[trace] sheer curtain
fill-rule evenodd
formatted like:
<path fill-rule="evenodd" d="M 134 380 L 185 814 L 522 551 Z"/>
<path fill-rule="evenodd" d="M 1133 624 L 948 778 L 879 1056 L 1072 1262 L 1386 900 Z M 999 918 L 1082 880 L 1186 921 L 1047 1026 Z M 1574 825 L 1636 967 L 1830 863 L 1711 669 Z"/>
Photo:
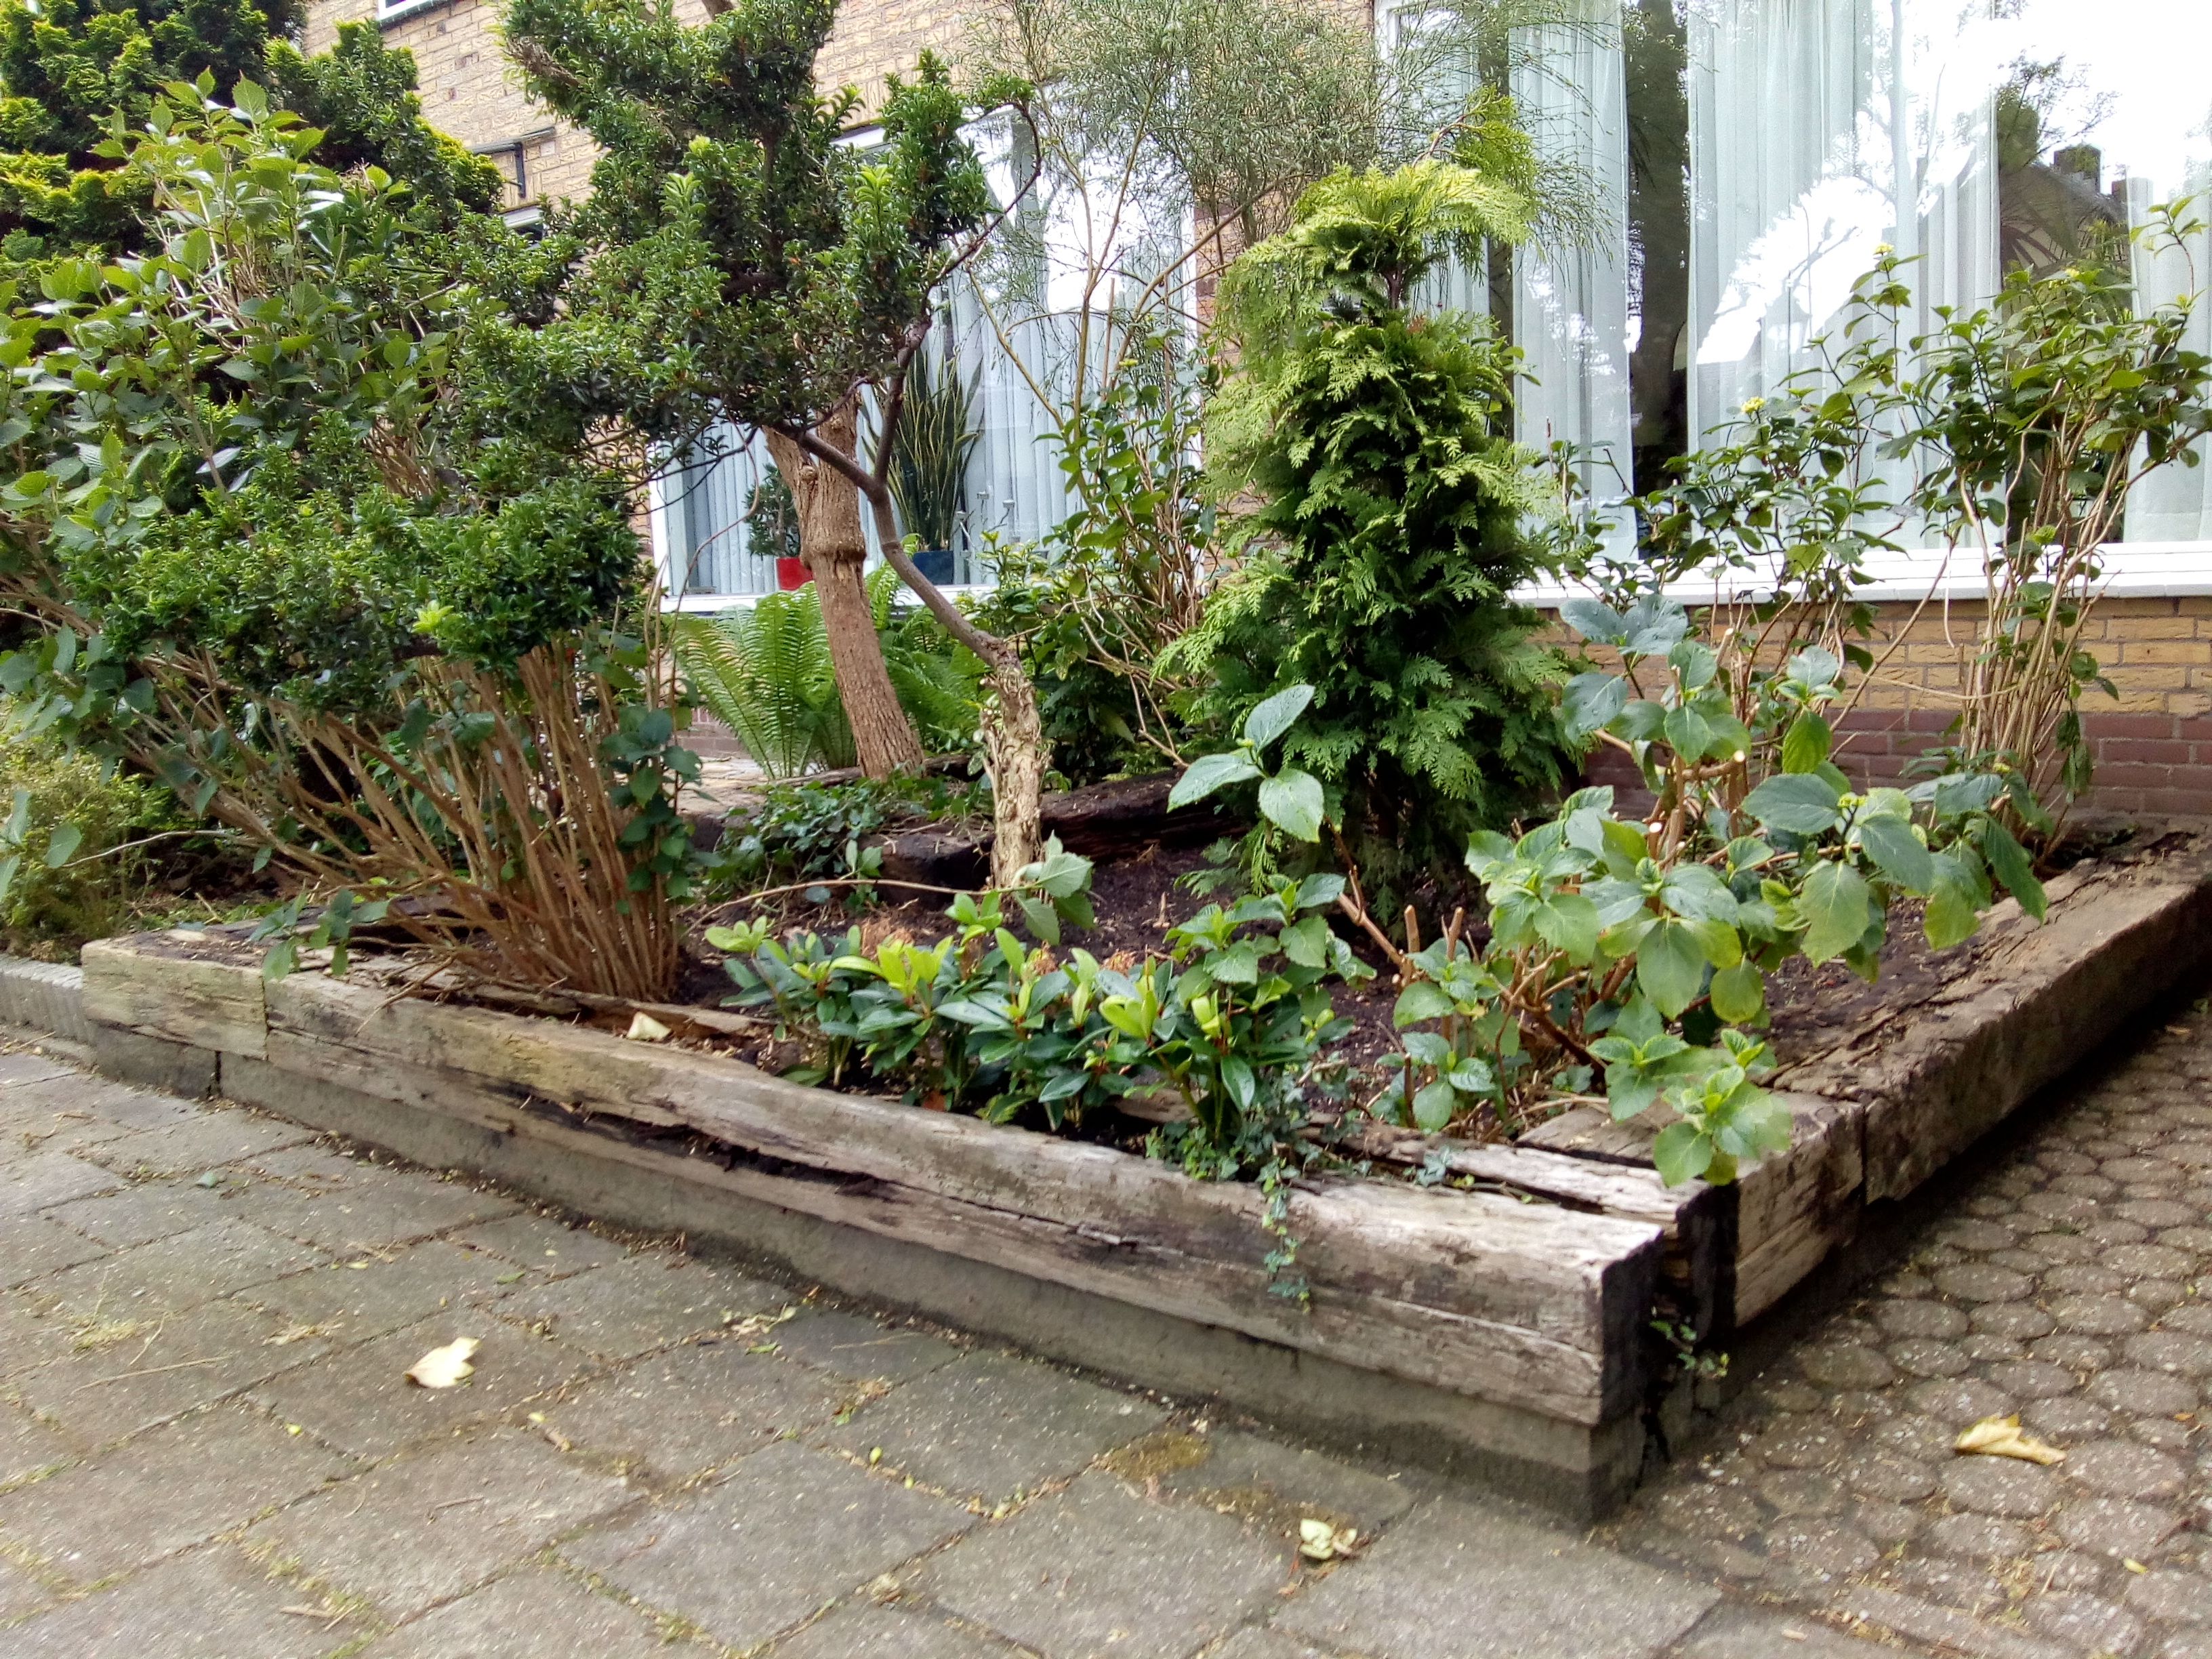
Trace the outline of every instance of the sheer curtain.
<path fill-rule="evenodd" d="M 1855 286 L 1886 243 L 1918 261 L 1907 268 L 1918 313 L 1905 319 L 1908 337 L 1932 326 L 1936 306 L 1973 307 L 1994 294 L 1999 279 L 1996 173 L 1990 135 L 1991 96 L 2005 70 L 1990 29 L 1987 0 L 1692 0 L 1689 82 L 1692 173 L 1690 426 L 1694 438 L 1706 434 L 1816 360 L 1808 348 L 1837 324 Z"/>
<path fill-rule="evenodd" d="M 1564 440 L 1585 450 L 1584 483 L 1600 501 L 1625 495 L 1631 478 L 1631 413 L 1626 78 L 1618 0 L 1587 0 L 1587 21 L 1517 30 L 1510 92 L 1543 159 L 1584 195 L 1582 234 L 1524 245 L 1513 254 L 1516 334 L 1535 384 L 1523 388 L 1518 405 L 1518 436 L 1534 447 Z"/>
<path fill-rule="evenodd" d="M 2124 535 L 2130 541 L 2166 542 L 2212 539 L 2212 444 L 2199 443 L 2196 467 L 2175 462 L 2148 474 L 2136 487 L 2128 503 Z M 2212 234 L 2202 226 L 2179 240 L 2154 237 L 2138 240 L 2134 254 L 2138 307 L 2148 311 L 2201 293 L 2212 276 Z M 2124 198 L 2131 226 L 2141 228 L 2153 223 L 2152 207 L 2179 194 L 2194 197 L 2193 216 L 2201 222 L 2212 203 L 2212 163 L 2200 155 L 2189 159 L 2172 193 L 2161 193 L 2151 176 L 2127 178 Z M 2196 351 L 2212 353 L 2212 298 L 2197 299 L 2188 331 L 2188 345 Z"/>
<path fill-rule="evenodd" d="M 678 599 L 718 595 L 746 596 L 775 591 L 777 583 L 773 558 L 753 552 L 750 526 L 745 520 L 768 459 L 765 444 L 726 425 L 716 428 L 702 447 L 704 457 L 671 472 L 660 485 L 661 519 L 669 545 L 664 551 L 668 589 Z"/>

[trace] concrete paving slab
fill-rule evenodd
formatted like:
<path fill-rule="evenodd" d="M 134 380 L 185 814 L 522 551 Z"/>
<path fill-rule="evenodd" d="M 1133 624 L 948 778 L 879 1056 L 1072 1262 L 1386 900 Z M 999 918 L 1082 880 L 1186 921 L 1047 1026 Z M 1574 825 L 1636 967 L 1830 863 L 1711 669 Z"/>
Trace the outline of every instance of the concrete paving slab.
<path fill-rule="evenodd" d="M 231 1216 L 227 1188 L 203 1187 L 189 1180 L 158 1180 L 57 1206 L 47 1212 L 52 1219 L 106 1245 L 119 1249 L 155 1242 Z"/>
<path fill-rule="evenodd" d="M 1243 1431 L 1215 1430 L 1203 1436 L 1169 1430 L 1133 1447 L 1109 1464 L 1140 1484 L 1155 1480 L 1159 1492 L 1239 1516 L 1263 1532 L 1295 1548 L 1299 1520 L 1316 1517 L 1370 1537 L 1427 1494 L 1422 1482 L 1381 1475 L 1335 1457 Z"/>
<path fill-rule="evenodd" d="M 15 1402 L 0 1400 L 0 1490 L 4 1490 L 40 1472 L 65 1465 L 79 1455 L 76 1445 L 56 1429 Z"/>
<path fill-rule="evenodd" d="M 1650 1659 L 1686 1633 L 1719 1599 L 1717 1591 L 1594 1549 L 1569 1534 L 1524 1523 L 1467 1503 L 1440 1499 L 1403 1516 L 1364 1558 L 1340 1565 L 1297 1598 L 1272 1622 L 1281 1631 L 1388 1659 Z"/>
<path fill-rule="evenodd" d="M 238 1293 L 238 1299 L 279 1316 L 293 1324 L 324 1328 L 345 1344 L 365 1341 L 441 1312 L 482 1306 L 507 1295 L 522 1281 L 505 1262 L 434 1239 L 406 1249 L 390 1259 L 352 1258 L 254 1285 Z"/>
<path fill-rule="evenodd" d="M 694 1620 L 715 1640 L 743 1650 L 761 1644 L 876 1577 L 966 1530 L 976 1518 L 951 1502 L 865 1473 L 835 1455 L 786 1441 L 744 1458 L 719 1482 L 677 1503 L 643 1510 L 617 1525 L 592 1530 L 562 1547 L 562 1557 L 655 1607 Z"/>
<path fill-rule="evenodd" d="M 731 1462 L 773 1437 L 824 1425 L 851 1396 L 851 1384 L 771 1354 L 750 1353 L 741 1340 L 688 1346 L 639 1359 L 620 1370 L 589 1380 L 547 1414 L 549 1428 L 579 1446 L 615 1458 L 627 1470 L 657 1486 L 674 1486 Z"/>
<path fill-rule="evenodd" d="M 501 1194 L 479 1191 L 465 1183 L 364 1166 L 365 1173 L 347 1187 L 256 1179 L 240 1197 L 242 1212 L 263 1225 L 341 1255 L 373 1255 L 515 1211 L 515 1200 Z"/>
<path fill-rule="evenodd" d="M 913 1584 L 945 1609 L 1057 1659 L 1113 1659 L 1136 1653 L 1176 1659 L 1195 1653 L 1270 1605 L 1291 1581 L 1291 1570 L 1273 1540 L 1256 1534 L 1235 1517 L 1204 1510 L 1152 1504 L 1114 1476 L 1098 1471 L 980 1531 L 916 1576 Z"/>
<path fill-rule="evenodd" d="M 1074 1378 L 1044 1364 L 994 1353 L 970 1352 L 858 1411 L 848 1424 L 823 1436 L 823 1443 L 864 1458 L 880 1449 L 882 1464 L 927 1485 L 994 1505 L 1076 1473 L 1101 1455 L 1157 1429 L 1166 1413 L 1150 1401 Z"/>
<path fill-rule="evenodd" d="M 864 1601 L 837 1608 L 804 1630 L 770 1646 L 763 1659 L 1017 1659 L 1020 1650 L 991 1635 L 962 1626 L 922 1607 L 880 1605 Z"/>
<path fill-rule="evenodd" d="M 1675 1659 L 1875 1659 L 1890 1650 L 1844 1634 L 1807 1618 L 1778 1615 L 1768 1611 L 1725 1603 L 1713 1609 L 1673 1652 Z"/>
<path fill-rule="evenodd" d="M 641 1255 L 552 1284 L 526 1290 L 502 1302 L 497 1310 L 503 1319 L 543 1330 L 605 1361 L 621 1361 L 720 1329 L 750 1315 L 779 1310 L 793 1299 L 784 1288 L 672 1255 Z"/>
<path fill-rule="evenodd" d="M 951 1363 L 966 1351 L 955 1344 L 914 1330 L 899 1328 L 836 1309 L 809 1308 L 775 1328 L 769 1337 L 785 1356 L 852 1380 L 907 1381 Z"/>
<path fill-rule="evenodd" d="M 138 1180 L 191 1176 L 279 1146 L 299 1144 L 313 1139 L 313 1132 L 279 1121 L 234 1110 L 208 1110 L 180 1123 L 135 1133 L 91 1148 L 91 1155 L 104 1167 Z"/>
<path fill-rule="evenodd" d="M 144 1331 L 94 1328 L 77 1340 L 91 1343 L 11 1382 L 24 1402 L 52 1421 L 81 1449 L 89 1451 L 230 1396 L 281 1372 L 306 1364 L 330 1349 L 327 1340 L 285 1340 L 287 1328 L 280 1320 L 228 1303 L 214 1303 L 179 1317 L 146 1322 Z"/>
<path fill-rule="evenodd" d="M 530 1558 L 570 1531 L 633 1500 L 628 1486 L 534 1437 L 501 1432 L 477 1440 L 447 1443 L 421 1455 L 396 1460 L 306 1499 L 249 1529 L 243 1540 L 248 1553 L 366 1599 L 387 1620 L 397 1622 L 484 1582 L 510 1565 Z"/>
<path fill-rule="evenodd" d="M 246 1287 L 317 1266 L 326 1259 L 320 1252 L 239 1219 L 224 1218 L 165 1239 L 126 1249 L 43 1278 L 25 1287 L 27 1293 L 58 1305 L 66 1316 L 87 1319 L 146 1319 L 174 1316 Z"/>
<path fill-rule="evenodd" d="M 0 1218 L 0 1290 L 12 1289 L 44 1276 L 108 1255 L 108 1247 L 55 1222 L 41 1213 Z"/>
<path fill-rule="evenodd" d="M 43 1210 L 94 1194 L 112 1190 L 124 1184 L 118 1176 L 100 1166 L 61 1152 L 43 1151 L 13 1164 L 0 1183 L 0 1216 L 17 1216 Z"/>
<path fill-rule="evenodd" d="M 58 1601 L 59 1593 L 32 1573 L 3 1559 L 0 1559 L 0 1627 L 4 1627 L 6 1621 L 18 1619 Z M 4 1628 L 0 1629 L 0 1643 L 8 1639 Z"/>
<path fill-rule="evenodd" d="M 353 1472 L 357 1467 L 260 1415 L 227 1405 L 150 1431 L 71 1468 L 0 1497 L 0 1541 L 20 1559 L 36 1559 L 46 1569 L 84 1584 L 161 1559 Z"/>
<path fill-rule="evenodd" d="M 473 1249 L 485 1251 L 547 1279 L 564 1278 L 590 1267 L 610 1265 L 629 1258 L 634 1253 L 629 1247 L 598 1235 L 581 1225 L 572 1226 L 556 1218 L 524 1209 L 500 1218 L 469 1226 L 448 1235 L 453 1243 Z"/>
<path fill-rule="evenodd" d="M 252 1389 L 249 1398 L 289 1423 L 297 1423 L 338 1450 L 380 1459 L 422 1440 L 450 1437 L 458 1429 L 511 1412 L 590 1368 L 589 1358 L 572 1347 L 501 1324 L 484 1310 L 463 1308 L 441 1313 L 364 1344 L 348 1346 Z M 464 1336 L 478 1339 L 472 1375 L 456 1387 L 432 1391 L 409 1382 L 405 1373 L 428 1352 Z"/>
<path fill-rule="evenodd" d="M 342 1648 L 362 1632 L 354 1621 L 293 1585 L 275 1580 L 228 1545 L 217 1545 L 170 1561 L 3 1632 L 9 1659 L 313 1659 Z"/>
<path fill-rule="evenodd" d="M 410 1620 L 365 1650 L 360 1659 L 707 1659 L 711 1650 L 690 1639 L 667 1640 L 659 1625 L 637 1608 L 589 1589 L 556 1571 L 524 1566 L 485 1587 Z"/>

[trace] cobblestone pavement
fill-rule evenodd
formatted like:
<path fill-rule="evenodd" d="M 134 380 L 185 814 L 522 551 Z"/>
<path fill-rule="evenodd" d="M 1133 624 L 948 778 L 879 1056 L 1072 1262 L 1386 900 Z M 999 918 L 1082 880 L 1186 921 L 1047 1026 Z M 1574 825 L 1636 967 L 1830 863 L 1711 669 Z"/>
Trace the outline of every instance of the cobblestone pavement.
<path fill-rule="evenodd" d="M 32 1052 L 0 1053 L 0 1654 L 246 1659 L 757 1654 L 777 1659 L 1843 1659 L 1896 1647 L 1991 1656 L 2212 1655 L 2212 1562 L 2197 1559 L 2198 1379 L 2212 1373 L 2212 1318 L 2191 1284 L 2212 1242 L 2212 1109 L 2191 1097 L 2212 1057 L 2173 1037 L 2100 1085 L 1985 1182 L 1899 1273 L 1774 1366 L 1726 1416 L 1714 1455 L 1666 1473 L 1623 1521 L 1592 1539 L 1407 1470 L 1366 1468 L 958 1337 L 879 1321 L 650 1241 L 602 1237 L 463 1181 L 378 1162 L 274 1119 L 111 1085 Z M 1949 1456 L 1956 1428 L 2011 1406 L 2069 1455 L 2057 1469 Z M 425 1352 L 465 1334 L 482 1342 L 465 1386 L 432 1393 L 402 1378 Z M 1295 1557 L 1298 1521 L 1358 1529 L 1356 1558 L 1316 1570 Z"/>

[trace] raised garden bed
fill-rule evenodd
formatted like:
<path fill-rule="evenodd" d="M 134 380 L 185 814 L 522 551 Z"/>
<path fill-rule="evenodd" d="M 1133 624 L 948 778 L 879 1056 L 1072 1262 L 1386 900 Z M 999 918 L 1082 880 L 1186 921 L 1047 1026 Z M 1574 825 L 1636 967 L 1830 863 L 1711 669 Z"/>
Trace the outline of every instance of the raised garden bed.
<path fill-rule="evenodd" d="M 1648 1165 L 1649 1127 L 1569 1113 L 1510 1145 L 1459 1145 L 1376 1128 L 1362 1148 L 1383 1163 L 1441 1164 L 1475 1189 L 1330 1176 L 1295 1193 L 1290 1218 L 1313 1295 L 1305 1307 L 1271 1291 L 1255 1189 L 1199 1182 L 1128 1152 L 788 1083 L 721 1054 L 630 1042 L 585 1023 L 400 997 L 371 962 L 344 982 L 307 973 L 264 983 L 253 951 L 215 934 L 146 934 L 87 948 L 84 1000 L 104 1066 L 122 1076 L 208 1089 L 428 1162 L 497 1175 L 592 1212 L 776 1257 L 805 1277 L 1005 1335 L 1044 1352 L 1170 1390 L 1207 1393 L 1308 1431 L 1463 1470 L 1571 1511 L 1602 1511 L 1634 1485 L 1668 1374 L 1650 1322 L 1662 1297 L 1723 1342 L 1850 1238 L 1866 1205 L 1905 1194 L 2212 955 L 2212 832 L 2181 824 L 2137 832 L 2053 883 L 2048 925 L 2001 913 L 1943 979 L 1916 975 L 1865 1000 L 1788 1066 L 1797 1144 L 1728 1188 L 1666 1189 Z"/>

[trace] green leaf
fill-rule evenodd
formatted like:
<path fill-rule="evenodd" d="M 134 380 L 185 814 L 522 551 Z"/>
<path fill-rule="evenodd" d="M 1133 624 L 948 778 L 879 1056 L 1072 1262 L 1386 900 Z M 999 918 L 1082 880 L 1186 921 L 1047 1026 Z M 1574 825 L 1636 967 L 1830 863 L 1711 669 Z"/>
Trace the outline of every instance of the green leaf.
<path fill-rule="evenodd" d="M 4 902 L 14 884 L 21 863 L 21 855 L 18 853 L 11 853 L 3 858 L 0 858 L 0 902 Z"/>
<path fill-rule="evenodd" d="M 1425 1085 L 1415 1093 L 1413 1103 L 1413 1116 L 1416 1127 L 1431 1133 L 1440 1131 L 1447 1126 L 1458 1109 L 1459 1101 L 1458 1093 L 1449 1083 L 1437 1079 Z"/>
<path fill-rule="evenodd" d="M 1684 707 L 1669 710 L 1664 718 L 1662 729 L 1666 740 L 1681 759 L 1692 762 L 1703 758 L 1713 743 L 1713 731 L 1703 716 L 1694 708 Z"/>
<path fill-rule="evenodd" d="M 1262 815 L 1290 836 L 1303 841 L 1317 842 L 1322 827 L 1324 802 L 1322 784 L 1314 775 L 1296 769 L 1285 769 L 1280 775 L 1262 781 L 1258 793 L 1258 805 Z"/>
<path fill-rule="evenodd" d="M 1626 708 L 1631 687 L 1622 678 L 1600 672 L 1587 672 L 1571 680 L 1565 690 L 1562 706 L 1570 733 L 1580 738 L 1608 726 Z"/>
<path fill-rule="evenodd" d="M 1535 905 L 1532 917 L 1536 933 L 1547 944 L 1566 954 L 1571 960 L 1578 963 L 1588 961 L 1595 952 L 1602 927 L 1597 908 L 1591 900 L 1577 893 L 1560 893 Z"/>
<path fill-rule="evenodd" d="M 1758 1020 L 1765 1006 L 1763 972 L 1750 961 L 1740 961 L 1736 965 L 1715 972 L 1709 992 L 1712 1011 L 1723 1020 L 1732 1024 L 1749 1024 Z"/>
<path fill-rule="evenodd" d="M 1799 775 L 1810 773 L 1828 758 L 1832 743 L 1832 731 L 1826 719 L 1809 709 L 1798 715 L 1785 734 L 1780 754 L 1784 774 Z"/>
<path fill-rule="evenodd" d="M 1255 707 L 1243 720 L 1243 737 L 1255 750 L 1263 750 L 1290 729 L 1314 699 L 1315 687 L 1301 683 L 1273 695 Z"/>
<path fill-rule="evenodd" d="M 1980 917 L 1975 907 L 1973 892 L 1956 881 L 1945 881 L 1937 884 L 1926 907 L 1923 923 L 1924 935 L 1931 950 L 1947 950 L 1972 937 L 1978 929 Z"/>
<path fill-rule="evenodd" d="M 1608 606 L 1592 598 L 1575 597 L 1564 600 L 1558 610 L 1562 621 L 1586 639 L 1609 645 L 1619 645 L 1627 637 L 1622 617 Z"/>
<path fill-rule="evenodd" d="M 1025 895 L 1018 896 L 1018 902 L 1034 935 L 1045 944 L 1056 945 L 1060 942 L 1061 933 L 1059 915 L 1049 902 Z"/>
<path fill-rule="evenodd" d="M 1825 861 L 1815 865 L 1798 899 L 1798 908 L 1809 924 L 1801 945 L 1806 956 L 1815 963 L 1829 960 L 1854 947 L 1866 933 L 1871 919 L 1872 891 L 1863 877 L 1844 864 Z"/>
<path fill-rule="evenodd" d="M 82 843 L 83 837 L 82 829 L 76 823 L 64 822 L 52 832 L 45 855 L 45 863 L 48 868 L 58 868 L 69 861 Z"/>
<path fill-rule="evenodd" d="M 1816 772 L 1800 775 L 1787 774 L 1769 778 L 1745 797 L 1744 809 L 1768 829 L 1802 836 L 1818 835 L 1834 829 L 1840 821 L 1840 791 Z"/>
<path fill-rule="evenodd" d="M 1310 914 L 1281 933 L 1280 942 L 1285 955 L 1291 962 L 1304 968 L 1322 969 L 1328 966 L 1332 956 L 1330 930 L 1325 917 Z"/>
<path fill-rule="evenodd" d="M 1712 1165 L 1715 1149 L 1711 1137 L 1697 1125 L 1685 1121 L 1671 1124 L 1656 1138 L 1653 1147 L 1653 1162 L 1667 1187 L 1679 1186 L 1705 1175 Z"/>
<path fill-rule="evenodd" d="M 1248 752 L 1235 750 L 1200 757 L 1188 768 L 1172 789 L 1168 803 L 1170 810 L 1201 800 L 1224 787 L 1262 776 L 1261 770 Z"/>
<path fill-rule="evenodd" d="M 1637 951 L 1637 978 L 1639 988 L 1662 1014 L 1669 1019 L 1678 1018 L 1701 993 L 1706 965 L 1706 955 L 1695 933 L 1686 924 L 1672 919 L 1661 921 L 1647 933 Z"/>
<path fill-rule="evenodd" d="M 2033 873 L 2033 860 L 2008 829 L 1995 818 L 1985 821 L 1982 836 L 1982 848 L 1996 878 L 2019 902 L 2023 910 L 2039 921 L 2047 915 L 2047 898 L 2043 886 Z"/>
<path fill-rule="evenodd" d="M 1340 875 L 1325 872 L 1307 875 L 1299 882 L 1294 908 L 1302 911 L 1333 904 L 1346 890 L 1346 878 Z"/>
<path fill-rule="evenodd" d="M 1414 981 L 1405 988 L 1397 999 L 1393 1013 L 1394 1026 L 1400 1030 L 1424 1021 L 1444 1018 L 1455 1012 L 1455 1006 L 1451 998 L 1432 981 L 1424 980 Z"/>
<path fill-rule="evenodd" d="M 1937 884 L 1937 869 L 1932 854 L 1915 834 L 1910 822 L 1888 816 L 1863 818 L 1858 826 L 1861 846 L 1885 876 L 1907 891 L 1920 896 L 1931 895 Z"/>

